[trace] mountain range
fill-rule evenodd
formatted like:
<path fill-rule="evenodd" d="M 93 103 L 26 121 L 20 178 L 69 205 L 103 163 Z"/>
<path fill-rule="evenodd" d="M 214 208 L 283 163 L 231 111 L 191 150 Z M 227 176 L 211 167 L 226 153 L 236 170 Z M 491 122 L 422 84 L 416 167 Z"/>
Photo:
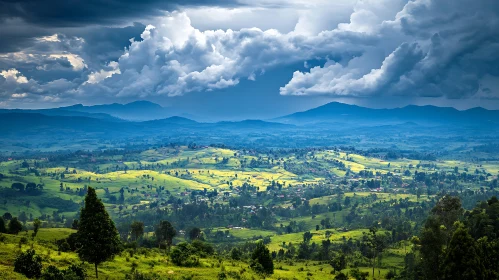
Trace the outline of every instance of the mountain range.
<path fill-rule="evenodd" d="M 497 124 L 499 121 L 499 111 L 489 110 L 482 108 L 474 108 L 461 111 L 450 107 L 420 106 L 410 105 L 402 108 L 386 109 L 375 109 L 335 102 L 331 102 L 322 106 L 308 110 L 273 119 L 275 121 L 284 123 L 301 124 L 328 123 L 335 122 L 346 123 L 359 122 L 367 124 L 388 124 L 409 122 L 434 125 L 443 124 L 450 124 L 457 125 L 461 124 L 472 125 L 478 125 Z"/>
<path fill-rule="evenodd" d="M 250 122 L 254 125 L 263 125 L 269 122 L 298 125 L 303 125 L 345 123 L 350 123 L 369 125 L 376 125 L 397 124 L 409 122 L 417 124 L 429 124 L 433 125 L 446 124 L 486 125 L 499 123 L 499 110 L 488 110 L 480 107 L 461 111 L 451 107 L 419 106 L 412 105 L 401 108 L 385 109 L 375 109 L 335 102 L 332 102 L 312 109 L 268 120 Z M 154 103 L 146 101 L 137 101 L 127 104 L 120 104 L 116 103 L 90 106 L 80 104 L 64 107 L 32 110 L 22 109 L 0 109 L 0 114 L 15 113 L 21 114 L 34 113 L 49 116 L 72 117 L 86 117 L 113 122 L 130 121 L 140 122 L 167 119 L 170 124 L 174 120 L 185 125 L 192 125 L 198 122 L 191 119 L 189 115 L 176 111 L 172 108 L 166 108 Z M 217 122 L 223 126 L 230 126 L 241 122 Z"/>
<path fill-rule="evenodd" d="M 374 109 L 334 102 L 312 109 L 269 120 L 222 121 L 216 122 L 199 121 L 173 114 L 173 110 L 148 101 L 139 101 L 126 104 L 112 104 L 91 106 L 77 105 L 57 108 L 33 110 L 13 109 L 0 109 L 0 155 L 3 150 L 12 152 L 61 149 L 73 150 L 82 148 L 111 147 L 157 143 L 195 143 L 203 145 L 217 144 L 235 147 L 242 145 L 265 148 L 274 147 L 290 148 L 303 146 L 354 145 L 361 147 L 376 148 L 381 143 L 410 148 L 417 144 L 425 149 L 430 146 L 438 150 L 448 146 L 451 138 L 455 148 L 479 141 L 490 142 L 498 137 L 499 132 L 496 128 L 499 120 L 499 112 L 478 108 L 461 111 L 451 108 L 444 108 L 432 106 L 411 106 L 393 109 Z"/>

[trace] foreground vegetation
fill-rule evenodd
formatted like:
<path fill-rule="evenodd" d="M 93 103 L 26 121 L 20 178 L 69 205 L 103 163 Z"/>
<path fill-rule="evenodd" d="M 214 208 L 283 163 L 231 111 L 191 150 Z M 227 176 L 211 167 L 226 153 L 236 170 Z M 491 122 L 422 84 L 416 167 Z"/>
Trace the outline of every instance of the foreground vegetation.
<path fill-rule="evenodd" d="M 35 157 L 7 157 L 0 164 L 0 213 L 4 213 L 0 223 L 0 255 L 0 279 L 23 279 L 23 274 L 15 271 L 15 262 L 21 255 L 30 260 L 40 257 L 41 277 L 48 279 L 49 272 L 72 280 L 84 269 L 88 278 L 96 277 L 94 264 L 98 265 L 99 278 L 118 279 L 257 279 L 265 277 L 271 279 L 363 279 L 367 277 L 379 279 L 450 279 L 457 274 L 445 268 L 455 265 L 458 275 L 470 275 L 460 279 L 496 279 L 497 268 L 482 253 L 496 250 L 495 201 L 499 165 L 492 161 L 457 161 L 439 157 L 433 154 L 401 154 L 380 150 L 359 151 L 349 148 L 267 150 L 231 149 L 222 146 L 202 147 L 193 144 L 183 146 L 171 145 L 140 150 L 133 149 L 86 152 L 40 154 Z M 103 201 L 101 214 L 90 215 L 90 220 L 85 219 L 85 197 L 93 193 Z M 103 225 L 112 225 L 105 234 L 98 234 L 94 228 L 86 234 L 75 234 L 94 224 L 95 218 L 104 216 Z M 88 252 L 102 251 L 95 257 L 84 253 L 84 244 L 95 244 L 98 236 L 113 237 L 115 231 L 117 239 L 108 239 Z M 455 245 L 464 243 L 476 253 L 459 259 Z M 256 261 L 267 249 L 274 269 L 266 269 Z M 463 262 L 479 270 L 462 271 Z M 115 244 L 105 252 L 102 244 Z"/>

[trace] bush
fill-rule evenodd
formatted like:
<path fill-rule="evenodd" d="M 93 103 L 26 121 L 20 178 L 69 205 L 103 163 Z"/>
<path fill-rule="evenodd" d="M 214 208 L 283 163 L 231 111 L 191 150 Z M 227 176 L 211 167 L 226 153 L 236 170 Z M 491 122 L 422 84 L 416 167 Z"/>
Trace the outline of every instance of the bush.
<path fill-rule="evenodd" d="M 197 256 L 195 255 L 196 249 L 191 246 L 190 244 L 184 242 L 179 244 L 173 248 L 170 255 L 171 257 L 172 262 L 176 265 L 180 266 L 191 267 L 199 265 L 199 260 Z"/>
<path fill-rule="evenodd" d="M 58 245 L 58 250 L 62 252 L 67 252 L 71 251 L 71 248 L 69 244 L 65 239 L 64 241 L 59 244 Z"/>
<path fill-rule="evenodd" d="M 60 270 L 56 267 L 52 265 L 49 265 L 44 271 L 41 277 L 41 279 L 46 280 L 60 280 L 65 279 L 63 271 Z"/>
<path fill-rule="evenodd" d="M 84 280 L 86 277 L 86 272 L 85 268 L 81 265 L 79 265 L 71 264 L 64 272 L 65 276 L 67 280 L 71 279 L 72 280 Z"/>
<path fill-rule="evenodd" d="M 359 280 L 367 280 L 368 276 L 369 278 L 369 273 L 367 272 L 362 272 L 357 268 L 350 270 L 350 272 L 351 276 L 356 279 Z"/>
<path fill-rule="evenodd" d="M 234 260 L 241 260 L 242 256 L 242 255 L 241 251 L 237 248 L 233 248 L 231 251 L 231 258 Z"/>
<path fill-rule="evenodd" d="M 52 265 L 48 266 L 44 271 L 41 277 L 42 280 L 84 280 L 85 278 L 85 269 L 80 265 L 75 265 L 73 264 L 70 266 L 65 270 L 61 270 L 56 267 Z"/>
<path fill-rule="evenodd" d="M 214 249 L 210 244 L 206 243 L 203 242 L 197 239 L 191 243 L 192 248 L 194 249 L 194 253 L 195 253 L 201 256 L 201 257 L 205 257 L 213 254 L 214 253 Z"/>
<path fill-rule="evenodd" d="M 345 274 L 341 272 L 337 275 L 336 275 L 334 279 L 337 280 L 348 280 L 348 276 Z"/>
<path fill-rule="evenodd" d="M 42 269 L 41 257 L 35 254 L 35 251 L 32 249 L 30 249 L 25 252 L 23 252 L 16 257 L 14 264 L 14 271 L 20 273 L 24 275 L 28 278 L 40 278 Z"/>
<path fill-rule="evenodd" d="M 396 277 L 396 273 L 392 270 L 391 270 L 386 274 L 385 278 L 388 279 L 395 279 Z"/>

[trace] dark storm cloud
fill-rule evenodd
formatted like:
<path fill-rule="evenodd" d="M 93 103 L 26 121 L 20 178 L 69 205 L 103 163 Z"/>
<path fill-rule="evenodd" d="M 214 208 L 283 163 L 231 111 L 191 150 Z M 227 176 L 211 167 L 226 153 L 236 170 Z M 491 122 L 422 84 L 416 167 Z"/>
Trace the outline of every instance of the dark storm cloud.
<path fill-rule="evenodd" d="M 5 20 L 11 18 L 19 18 L 28 23 L 34 23 L 38 25 L 58 27 L 79 26 L 85 26 L 91 24 L 113 24 L 131 18 L 138 18 L 159 15 L 162 11 L 175 9 L 179 5 L 185 6 L 192 5 L 228 6 L 235 5 L 234 1 L 224 0 L 115 0 L 38 0 L 0 0 L 0 19 Z"/>
<path fill-rule="evenodd" d="M 379 48 L 391 52 L 376 68 L 364 67 L 360 63 L 345 66 L 337 64 L 328 63 L 322 67 L 314 67 L 308 72 L 295 72 L 292 80 L 281 89 L 281 94 L 292 95 L 320 95 L 343 96 L 376 96 L 439 97 L 450 99 L 458 99 L 478 97 L 487 98 L 499 98 L 498 90 L 481 90 L 483 80 L 489 75 L 499 77 L 499 2 L 495 0 L 474 1 L 470 0 L 445 0 L 439 1 L 416 0 L 408 2 L 393 20 L 384 22 L 376 33 L 388 43 L 393 42 L 400 44 L 394 50 L 380 44 Z M 415 47 L 416 52 L 401 52 L 408 43 Z M 368 60 L 371 53 L 367 52 L 360 59 Z M 361 27 L 366 19 L 361 18 L 356 24 Z"/>
<path fill-rule="evenodd" d="M 184 6 L 193 5 L 227 6 L 236 5 L 233 1 L 226 0 L 112 0 L 39 0 L 0 0 L 0 41 L 0 53 L 18 51 L 32 44 L 35 37 L 46 36 L 59 32 L 63 28 L 73 28 L 72 34 L 80 32 L 89 35 L 89 31 L 95 31 L 95 27 L 86 31 L 87 26 L 108 25 L 127 25 L 131 22 L 153 16 L 161 15 L 165 11 L 170 11 L 176 8 L 180 4 Z M 120 35 L 108 33 L 112 38 Z M 141 33 L 134 32 L 134 36 Z M 132 27 L 141 26 L 136 24 Z M 100 45 L 104 45 L 101 40 Z"/>

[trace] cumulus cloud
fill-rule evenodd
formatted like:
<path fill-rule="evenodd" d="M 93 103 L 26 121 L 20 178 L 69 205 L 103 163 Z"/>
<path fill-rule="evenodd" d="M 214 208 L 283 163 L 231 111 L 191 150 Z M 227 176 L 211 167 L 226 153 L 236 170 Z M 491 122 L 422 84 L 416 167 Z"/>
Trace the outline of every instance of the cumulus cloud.
<path fill-rule="evenodd" d="M 257 28 L 242 29 L 238 31 L 228 30 L 213 30 L 201 31 L 193 27 L 189 18 L 185 13 L 174 12 L 163 18 L 155 25 L 147 26 L 141 36 L 142 41 L 133 41 L 131 45 L 117 61 L 121 75 L 99 75 L 108 79 L 102 79 L 100 85 L 92 87 L 88 85 L 83 90 L 93 92 L 101 90 L 112 91 L 118 96 L 132 96 L 163 95 L 176 96 L 195 91 L 210 91 L 237 85 L 241 79 L 256 80 L 256 74 L 270 67 L 287 64 L 333 53 L 338 56 L 346 55 L 356 51 L 361 52 L 365 45 L 373 44 L 374 37 L 350 32 L 338 32 L 334 31 L 322 32 L 314 36 L 305 36 L 293 33 L 283 34 L 273 28 L 265 31 Z M 95 77 L 99 72 L 90 74 L 88 84 L 95 84 Z"/>
<path fill-rule="evenodd" d="M 10 69 L 6 71 L 5 70 L 0 72 L 0 75 L 4 77 L 7 84 L 8 83 L 19 84 L 23 84 L 28 83 L 28 82 L 27 78 L 20 73 L 17 69 Z"/>
<path fill-rule="evenodd" d="M 280 89 L 280 95 L 323 95 L 349 97 L 377 96 L 443 97 L 448 99 L 469 98 L 499 98 L 499 85 L 499 2 L 492 0 L 477 1 L 467 0 L 442 1 L 434 0 L 369 0 L 349 1 L 259 0 L 253 1 L 239 0 L 232 4 L 210 1 L 211 8 L 196 6 L 179 7 L 180 11 L 163 14 L 156 11 L 154 19 L 147 18 L 148 25 L 136 24 L 124 28 L 112 27 L 84 29 L 81 36 L 74 36 L 69 29 L 37 37 L 31 45 L 18 51 L 0 55 L 0 81 L 0 95 L 10 98 L 43 98 L 50 100 L 112 98 L 130 99 L 157 96 L 178 96 L 196 92 L 209 92 L 238 85 L 243 80 L 258 80 L 268 69 L 293 65 L 304 65 Z M 271 14 L 285 13 L 286 17 L 276 26 Z M 47 74 L 32 73 L 34 68 Z M 37 22 L 40 18 L 30 18 L 29 22 Z"/>
<path fill-rule="evenodd" d="M 499 11 L 499 6 L 496 1 L 485 1 L 478 3 L 468 0 L 445 1 L 415 0 L 408 3 L 395 15 L 394 19 L 379 21 L 376 13 L 365 8 L 357 10 L 353 13 L 349 24 L 340 24 L 339 29 L 376 34 L 399 44 L 380 64 L 377 68 L 370 69 L 350 63 L 346 65 L 335 63 L 327 63 L 322 67 L 316 67 L 307 72 L 295 72 L 292 79 L 280 89 L 282 95 L 312 95 L 316 94 L 342 96 L 403 95 L 430 97 L 468 98 L 478 94 L 481 80 L 489 73 L 497 76 L 497 54 L 499 50 L 499 27 L 497 18 Z M 391 46 L 380 44 L 378 48 L 390 51 Z M 498 98 L 499 92 L 490 94 L 490 87 L 487 96 Z M 363 56 L 370 56 L 371 52 L 365 52 Z M 357 21 L 370 23 L 365 25 Z"/>

